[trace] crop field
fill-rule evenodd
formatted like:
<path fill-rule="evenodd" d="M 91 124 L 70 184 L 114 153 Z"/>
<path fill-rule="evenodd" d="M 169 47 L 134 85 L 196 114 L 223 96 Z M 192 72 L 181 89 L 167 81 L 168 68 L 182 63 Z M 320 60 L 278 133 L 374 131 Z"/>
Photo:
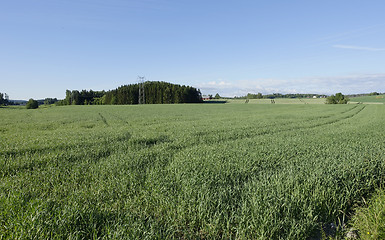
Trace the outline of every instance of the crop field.
<path fill-rule="evenodd" d="M 275 98 L 274 100 L 275 104 L 325 104 L 326 99 L 324 98 L 317 98 L 315 99 L 311 98 Z M 214 100 L 210 100 L 206 101 L 207 103 L 219 101 L 220 102 L 232 103 L 241 104 L 245 104 L 246 99 L 222 99 L 216 100 L 218 99 L 212 99 Z M 271 99 L 249 99 L 247 104 L 271 104 Z"/>
<path fill-rule="evenodd" d="M 350 99 L 352 102 L 356 102 L 373 103 L 384 103 L 385 105 L 385 95 L 375 95 L 373 96 L 367 96 L 357 97 L 353 97 Z"/>
<path fill-rule="evenodd" d="M 101 106 L 75 106 L 49 107 L 30 110 L 19 108 L 0 108 L 1 125 L 0 134 L 0 239 L 234 239 L 305 239 L 317 234 L 324 224 L 340 224 L 350 216 L 353 210 L 378 189 L 385 180 L 385 106 L 358 104 L 336 105 L 314 104 L 176 104 L 171 105 Z"/>

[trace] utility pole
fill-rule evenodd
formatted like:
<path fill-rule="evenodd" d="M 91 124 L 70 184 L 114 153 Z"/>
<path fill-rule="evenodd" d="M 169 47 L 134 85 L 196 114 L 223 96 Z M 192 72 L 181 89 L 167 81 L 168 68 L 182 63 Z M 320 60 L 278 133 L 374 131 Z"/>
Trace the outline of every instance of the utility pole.
<path fill-rule="evenodd" d="M 145 77 L 143 76 L 138 76 L 139 93 L 138 104 L 145 104 L 145 93 L 144 89 L 145 81 Z"/>

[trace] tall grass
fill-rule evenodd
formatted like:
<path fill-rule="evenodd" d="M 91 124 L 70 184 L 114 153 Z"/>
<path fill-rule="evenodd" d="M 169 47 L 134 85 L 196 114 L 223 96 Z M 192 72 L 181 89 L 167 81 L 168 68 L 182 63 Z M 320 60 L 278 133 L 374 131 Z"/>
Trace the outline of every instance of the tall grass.
<path fill-rule="evenodd" d="M 77 239 L 92 238 L 115 239 L 163 239 L 168 238 L 201 239 L 304 239 L 311 236 L 325 223 L 336 222 L 358 205 L 384 181 L 385 175 L 383 118 L 385 110 L 382 106 L 348 105 L 343 106 L 311 105 L 203 104 L 197 105 L 88 106 L 54 107 L 29 111 L 22 109 L 0 109 L 0 114 L 3 124 L 0 128 L 0 238 L 11 239 L 48 238 L 57 239 L 66 238 Z"/>
<path fill-rule="evenodd" d="M 353 217 L 352 221 L 352 225 L 354 229 L 358 230 L 361 239 L 385 239 L 385 193 L 383 189 L 377 191 L 375 195 L 369 201 L 368 205 L 358 208 L 357 211 Z"/>

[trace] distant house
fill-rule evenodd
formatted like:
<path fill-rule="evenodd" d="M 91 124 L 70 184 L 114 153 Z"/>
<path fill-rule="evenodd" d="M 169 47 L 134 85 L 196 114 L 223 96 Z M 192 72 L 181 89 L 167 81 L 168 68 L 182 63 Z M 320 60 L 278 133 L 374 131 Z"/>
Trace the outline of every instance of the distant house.
<path fill-rule="evenodd" d="M 202 95 L 202 100 L 209 100 L 212 98 L 210 96 L 206 95 Z"/>

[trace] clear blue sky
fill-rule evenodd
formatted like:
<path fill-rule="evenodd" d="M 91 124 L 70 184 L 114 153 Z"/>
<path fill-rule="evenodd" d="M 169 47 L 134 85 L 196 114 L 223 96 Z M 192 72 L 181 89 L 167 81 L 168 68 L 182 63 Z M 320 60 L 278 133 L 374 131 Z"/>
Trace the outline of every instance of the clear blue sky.
<path fill-rule="evenodd" d="M 125 84 L 136 83 L 138 75 L 144 75 L 149 80 L 157 80 L 193 86 L 201 89 L 203 94 L 219 94 L 223 96 L 243 95 L 247 93 L 331 93 L 341 92 L 346 94 L 376 91 L 385 92 L 385 0 L 324 0 L 320 1 L 294 0 L 243 0 L 236 1 L 218 0 L 20 0 L 2 0 L 0 4 L 0 92 L 5 92 L 13 99 L 21 99 L 54 97 L 63 98 L 67 89 L 109 90 Z"/>

